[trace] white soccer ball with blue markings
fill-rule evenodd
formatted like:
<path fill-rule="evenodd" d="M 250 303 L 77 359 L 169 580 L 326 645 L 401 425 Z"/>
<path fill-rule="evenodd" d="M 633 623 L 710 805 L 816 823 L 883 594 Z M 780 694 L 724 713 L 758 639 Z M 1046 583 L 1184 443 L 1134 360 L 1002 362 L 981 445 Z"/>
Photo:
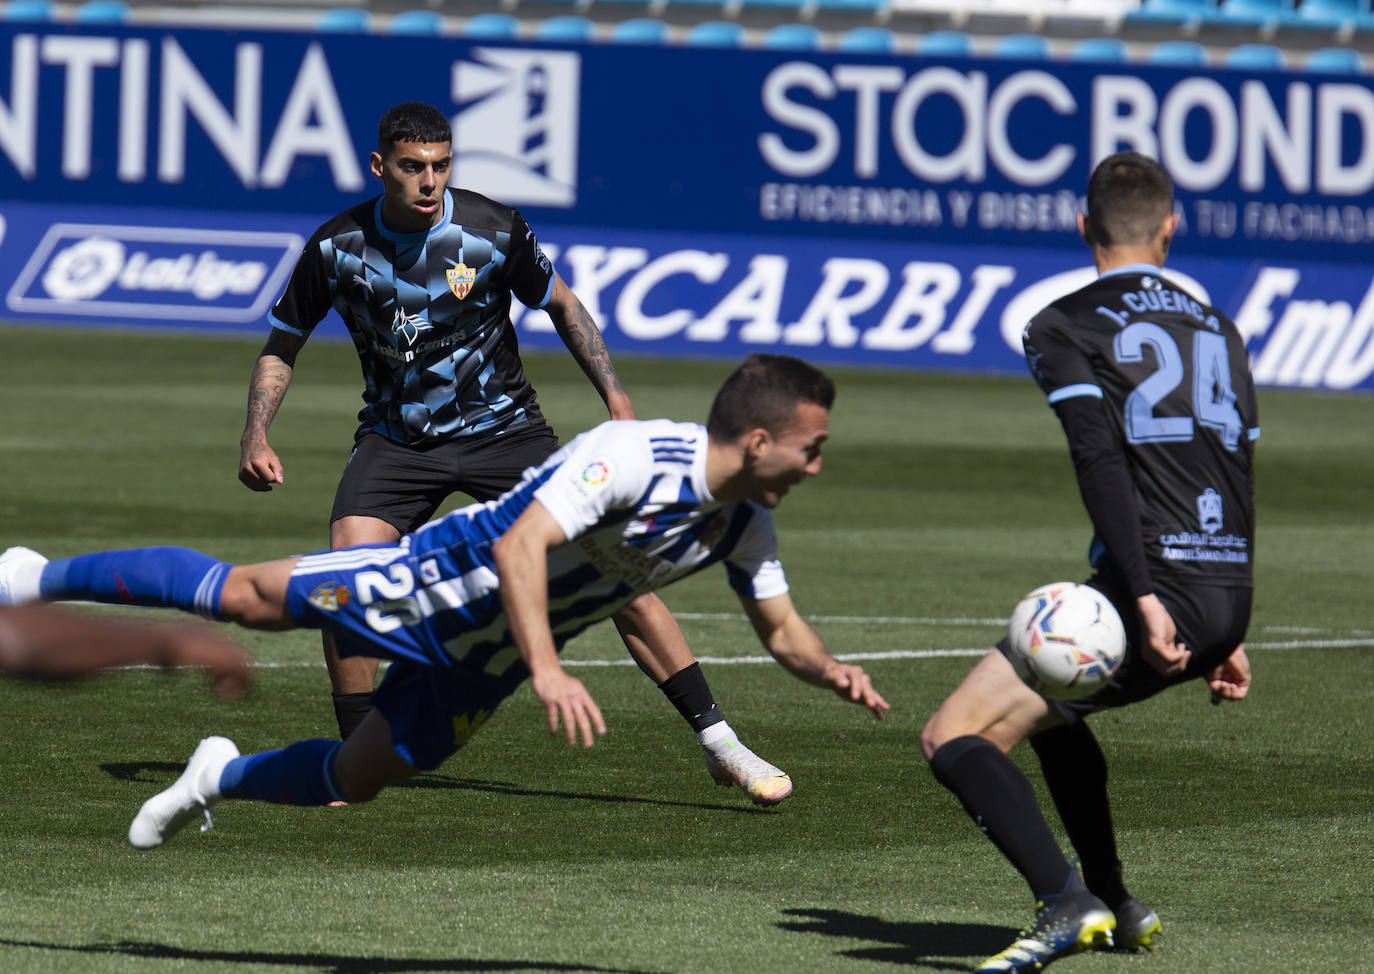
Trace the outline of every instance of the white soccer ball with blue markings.
<path fill-rule="evenodd" d="M 1008 627 L 1009 659 L 1021 680 L 1047 699 L 1068 700 L 1084 697 L 1106 686 L 1119 667 L 1125 652 L 1125 632 L 1120 616 L 1106 596 L 1089 586 L 1068 582 L 1056 582 L 1036 588 L 1016 605 Z"/>

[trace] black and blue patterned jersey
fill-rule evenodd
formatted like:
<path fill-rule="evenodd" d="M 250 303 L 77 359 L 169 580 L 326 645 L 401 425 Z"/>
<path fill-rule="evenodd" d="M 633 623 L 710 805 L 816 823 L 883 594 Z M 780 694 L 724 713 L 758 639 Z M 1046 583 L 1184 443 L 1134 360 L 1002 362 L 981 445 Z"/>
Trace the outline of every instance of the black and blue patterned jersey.
<path fill-rule="evenodd" d="M 1135 541 L 1120 520 L 1136 508 L 1147 571 L 1225 584 L 1250 584 L 1254 553 L 1253 451 L 1259 432 L 1256 398 L 1245 344 L 1233 323 L 1222 313 L 1196 299 L 1155 266 L 1137 265 L 1108 272 L 1086 287 L 1051 304 L 1031 321 L 1023 337 L 1028 366 L 1065 424 L 1080 484 L 1097 529 L 1092 556 L 1095 565 L 1108 555 L 1130 575 L 1132 551 L 1113 550 L 1103 540 L 1117 532 L 1117 549 L 1135 548 Z M 1123 455 L 1128 476 L 1111 480 L 1110 456 Z M 1100 402 L 1103 410 L 1068 410 L 1070 404 Z M 1094 511 L 1093 495 L 1114 494 L 1116 506 L 1106 500 Z"/>
<path fill-rule="evenodd" d="M 511 294 L 530 307 L 541 307 L 550 299 L 555 271 L 519 211 L 469 191 L 449 187 L 444 196 L 445 218 L 425 233 L 397 234 L 382 225 L 380 196 L 347 210 L 321 226 L 305 246 L 284 292 L 270 313 L 273 326 L 306 338 L 333 307 L 347 326 L 360 358 L 365 384 L 358 436 L 373 431 L 400 445 L 421 445 L 477 434 L 489 435 L 543 421 L 533 389 L 524 374 L 510 317 Z"/>

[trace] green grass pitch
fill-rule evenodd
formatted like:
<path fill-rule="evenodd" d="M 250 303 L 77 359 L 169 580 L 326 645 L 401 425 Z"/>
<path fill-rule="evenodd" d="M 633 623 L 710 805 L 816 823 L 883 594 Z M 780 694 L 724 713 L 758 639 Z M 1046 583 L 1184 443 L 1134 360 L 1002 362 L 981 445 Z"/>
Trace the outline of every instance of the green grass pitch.
<path fill-rule="evenodd" d="M 317 635 L 236 633 L 262 664 L 255 690 L 238 705 L 216 702 L 195 674 L 131 670 L 59 687 L 0 680 L 0 970 L 23 972 L 790 972 L 965 971 L 1006 944 L 1031 912 L 1024 885 L 923 767 L 917 740 L 924 719 L 994 638 L 1013 602 L 1037 583 L 1084 577 L 1088 533 L 1058 425 L 1030 380 L 835 370 L 840 390 L 822 475 L 789 495 L 777 518 L 794 599 L 838 654 L 859 654 L 894 708 L 884 724 L 766 663 L 719 573 L 700 575 L 667 591 L 726 714 L 748 744 L 793 774 L 797 790 L 779 809 L 761 810 L 710 783 L 691 733 L 603 626 L 574 641 L 565 657 L 602 705 L 611 732 L 590 752 L 551 741 L 527 687 L 446 767 L 364 805 L 329 810 L 222 804 L 210 833 L 190 829 L 157 851 L 136 853 L 123 838 L 138 804 L 172 780 L 200 737 L 221 732 L 251 751 L 334 732 Z M 1150 955 L 1095 954 L 1061 960 L 1055 972 L 1154 974 L 1361 971 L 1373 955 L 1374 810 L 1369 689 L 1374 633 L 1374 398 L 1267 392 L 1260 394 L 1258 596 L 1250 637 L 1257 682 L 1245 704 L 1211 708 L 1200 685 L 1094 720 L 1112 765 L 1116 817 L 1132 890 L 1161 913 L 1166 933 Z M 247 380 L 260 340 L 4 327 L 0 336 L 0 547 L 23 542 L 50 555 L 156 543 L 189 544 L 231 561 L 255 560 L 325 547 L 328 504 L 349 444 L 361 385 L 350 345 L 318 341 L 306 349 L 273 435 L 287 482 L 269 495 L 251 494 L 235 480 Z M 728 364 L 626 359 L 619 366 L 641 416 L 700 419 Z M 565 438 L 601 419 L 599 403 L 567 357 L 535 355 L 527 363 L 546 411 Z"/>

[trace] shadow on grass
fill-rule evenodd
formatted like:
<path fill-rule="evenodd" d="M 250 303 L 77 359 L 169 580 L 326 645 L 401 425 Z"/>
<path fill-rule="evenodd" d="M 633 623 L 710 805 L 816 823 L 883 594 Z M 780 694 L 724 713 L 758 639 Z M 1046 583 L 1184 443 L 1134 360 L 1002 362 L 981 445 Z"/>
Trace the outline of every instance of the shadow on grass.
<path fill-rule="evenodd" d="M 852 958 L 905 965 L 918 964 L 935 969 L 966 971 L 971 965 L 940 960 L 949 957 L 972 956 L 979 961 L 1001 950 L 1018 935 L 1015 928 L 984 924 L 915 922 L 895 923 L 875 917 L 822 909 L 788 909 L 781 912 L 796 919 L 779 922 L 778 928 L 789 931 L 880 942 L 891 946 L 855 948 L 841 951 L 840 955 Z"/>
<path fill-rule="evenodd" d="M 312 968 L 330 974 L 402 974 L 406 972 L 489 972 L 522 971 L 583 972 L 593 974 L 650 974 L 641 970 L 537 961 L 460 959 L 412 959 L 366 956 L 349 956 L 315 953 L 275 953 L 262 951 L 242 952 L 186 949 L 162 944 L 130 941 L 76 945 L 30 942 L 0 938 L 0 946 L 96 955 L 105 954 L 136 958 L 175 961 L 235 963 Z"/>
<path fill-rule="evenodd" d="M 768 815 L 777 813 L 774 809 L 730 804 L 674 801 L 619 794 L 581 793 L 526 789 L 507 782 L 454 778 L 433 774 L 424 774 L 390 785 L 387 789 L 444 789 L 483 792 L 530 798 L 553 798 L 615 804 L 638 804 L 656 807 L 689 809 L 753 815 Z M 113 762 L 99 765 L 100 769 L 120 781 L 157 785 L 162 774 L 174 778 L 184 770 L 186 763 L 158 762 Z"/>

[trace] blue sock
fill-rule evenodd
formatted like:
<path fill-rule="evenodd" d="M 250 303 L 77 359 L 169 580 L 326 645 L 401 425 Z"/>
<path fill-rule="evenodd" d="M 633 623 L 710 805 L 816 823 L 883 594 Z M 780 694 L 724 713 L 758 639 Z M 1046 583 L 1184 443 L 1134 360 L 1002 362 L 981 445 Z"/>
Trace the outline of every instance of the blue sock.
<path fill-rule="evenodd" d="M 99 602 L 182 609 L 220 620 L 220 598 L 231 565 L 189 548 L 169 546 L 90 553 L 52 561 L 43 569 L 39 590 L 44 598 L 63 600 L 85 599 Z"/>
<path fill-rule="evenodd" d="M 283 749 L 242 756 L 232 760 L 226 765 L 220 779 L 220 791 L 224 798 L 255 800 L 292 805 L 326 805 L 333 801 L 344 801 L 333 771 L 334 755 L 342 744 L 339 740 L 312 739 L 297 742 Z"/>

